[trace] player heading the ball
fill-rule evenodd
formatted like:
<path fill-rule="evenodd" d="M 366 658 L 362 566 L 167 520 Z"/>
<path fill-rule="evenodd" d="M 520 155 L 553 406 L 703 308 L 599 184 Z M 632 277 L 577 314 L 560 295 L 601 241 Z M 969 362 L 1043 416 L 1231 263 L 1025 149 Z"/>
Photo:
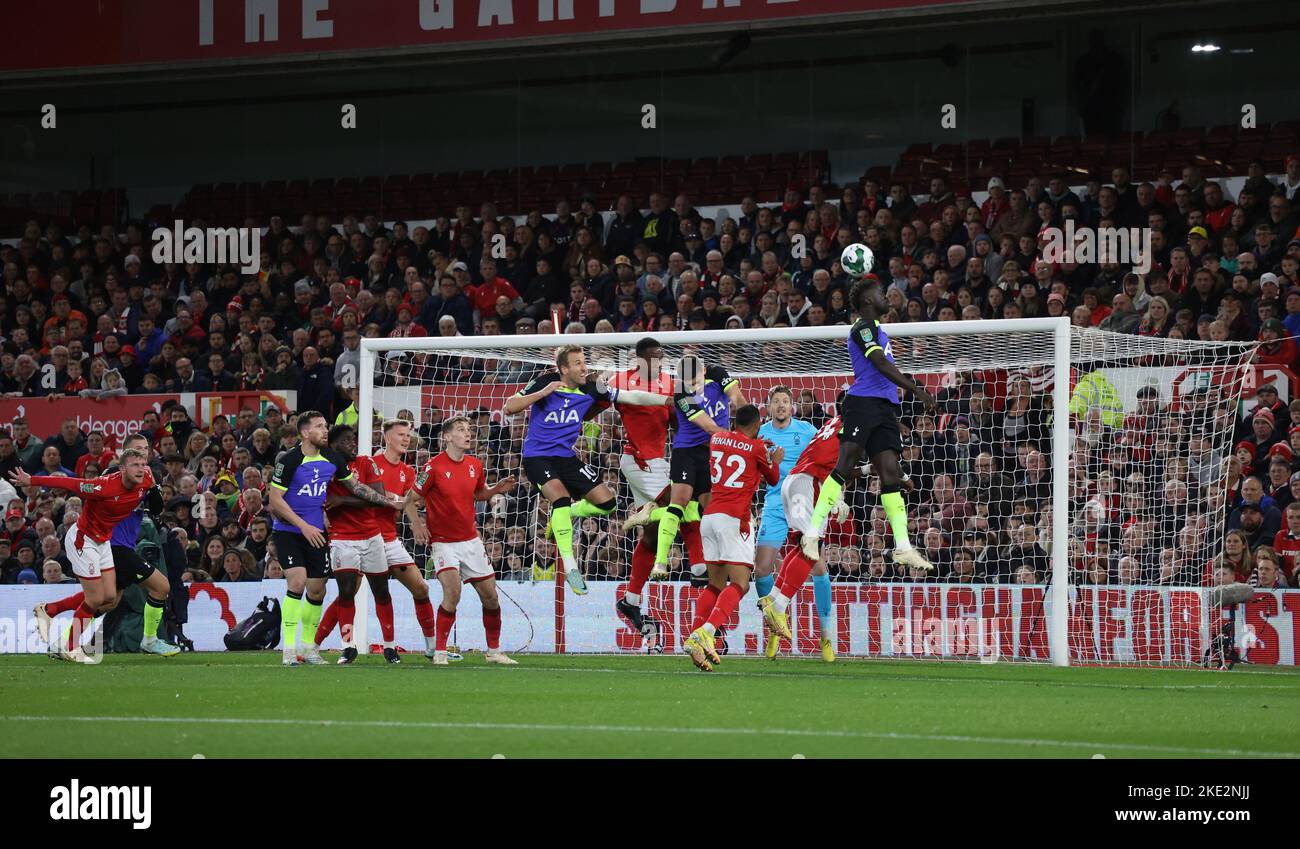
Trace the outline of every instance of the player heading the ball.
<path fill-rule="evenodd" d="M 584 517 L 608 515 L 616 507 L 616 494 L 599 481 L 599 471 L 577 458 L 574 447 L 580 438 L 585 414 L 598 401 L 628 405 L 663 406 L 671 401 L 668 397 L 649 391 L 611 388 L 589 371 L 582 346 L 564 345 L 556 351 L 556 369 L 540 375 L 505 402 L 504 413 L 513 415 L 530 408 L 522 454 L 524 472 L 551 505 L 550 528 L 562 561 L 567 582 L 576 594 L 586 594 L 587 586 L 573 550 L 573 521 Z"/>
<path fill-rule="evenodd" d="M 850 292 L 850 307 L 860 316 L 851 329 L 847 345 L 855 378 L 842 403 L 839 455 L 835 469 L 821 483 L 818 499 L 801 543 L 805 556 L 814 563 L 819 559 L 819 539 L 829 514 L 841 498 L 843 487 L 865 452 L 880 479 L 881 500 L 894 537 L 893 561 L 899 564 L 931 571 L 934 567 L 910 544 L 905 503 L 902 494 L 903 474 L 899 460 L 902 450 L 898 388 L 911 393 L 931 411 L 937 405 L 932 395 L 894 365 L 891 343 L 877 316 L 888 311 L 880 281 L 870 274 L 856 282 Z"/>

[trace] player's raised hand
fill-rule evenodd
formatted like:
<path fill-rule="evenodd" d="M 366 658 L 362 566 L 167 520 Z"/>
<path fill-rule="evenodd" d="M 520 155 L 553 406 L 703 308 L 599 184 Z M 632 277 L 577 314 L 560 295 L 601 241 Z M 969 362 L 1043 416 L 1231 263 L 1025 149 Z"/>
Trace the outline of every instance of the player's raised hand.
<path fill-rule="evenodd" d="M 326 544 L 326 539 L 323 533 L 319 529 L 309 525 L 302 532 L 304 537 L 310 545 L 316 548 L 323 548 Z"/>
<path fill-rule="evenodd" d="M 770 460 L 773 465 L 779 465 L 783 460 L 785 454 L 784 447 L 778 446 L 770 451 Z"/>
<path fill-rule="evenodd" d="M 25 469 L 18 468 L 10 473 L 10 479 L 16 486 L 23 487 L 31 486 L 31 476 Z"/>

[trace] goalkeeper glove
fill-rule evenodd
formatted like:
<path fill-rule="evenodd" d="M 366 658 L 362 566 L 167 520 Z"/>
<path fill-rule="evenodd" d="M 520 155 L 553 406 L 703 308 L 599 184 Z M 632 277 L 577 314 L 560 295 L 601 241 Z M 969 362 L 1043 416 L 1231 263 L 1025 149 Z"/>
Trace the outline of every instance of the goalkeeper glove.
<path fill-rule="evenodd" d="M 842 523 L 850 519 L 852 515 L 851 507 L 841 498 L 837 502 L 833 508 L 833 515 L 837 523 Z"/>

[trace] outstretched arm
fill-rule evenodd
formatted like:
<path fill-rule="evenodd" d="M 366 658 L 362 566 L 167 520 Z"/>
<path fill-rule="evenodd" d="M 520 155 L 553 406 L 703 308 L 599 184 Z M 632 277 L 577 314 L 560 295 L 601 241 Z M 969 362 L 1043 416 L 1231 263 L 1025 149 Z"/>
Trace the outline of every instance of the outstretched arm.
<path fill-rule="evenodd" d="M 391 500 L 382 493 L 382 485 L 379 491 L 359 482 L 354 475 L 339 481 L 349 492 L 367 506 L 391 508 L 400 512 L 403 506 L 402 502 Z"/>
<path fill-rule="evenodd" d="M 326 508 L 342 506 L 349 507 L 367 507 L 374 505 L 357 497 L 352 495 L 344 495 L 332 494 L 327 497 Z M 377 482 L 368 486 L 379 494 L 386 495 L 382 482 Z"/>
<path fill-rule="evenodd" d="M 20 467 L 10 473 L 10 479 L 16 486 L 21 487 L 33 486 L 60 489 L 76 493 L 89 501 L 97 498 L 97 493 L 92 482 L 82 479 L 60 476 L 31 475 L 25 470 Z"/>
<path fill-rule="evenodd" d="M 476 501 L 485 501 L 490 499 L 496 495 L 507 492 L 514 488 L 517 482 L 513 476 L 502 479 L 495 485 L 491 487 L 483 485 L 476 491 L 474 496 Z"/>

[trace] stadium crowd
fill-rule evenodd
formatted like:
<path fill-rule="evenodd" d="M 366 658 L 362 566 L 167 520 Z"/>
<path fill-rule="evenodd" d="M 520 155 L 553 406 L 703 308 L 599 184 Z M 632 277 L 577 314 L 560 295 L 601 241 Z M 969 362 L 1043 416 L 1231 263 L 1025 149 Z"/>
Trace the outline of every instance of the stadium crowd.
<path fill-rule="evenodd" d="M 16 245 L 0 246 L 0 395 L 24 398 L 222 391 L 297 390 L 297 407 L 354 422 L 360 338 L 544 334 L 562 331 L 649 333 L 675 330 L 800 327 L 851 323 L 839 253 L 853 241 L 871 246 L 895 323 L 1068 315 L 1074 324 L 1136 336 L 1261 342 L 1256 361 L 1300 369 L 1300 157 L 1291 156 L 1277 184 L 1256 164 L 1235 200 L 1194 168 L 1136 185 L 1123 165 L 1073 191 L 1063 175 L 1043 175 L 1011 188 L 995 176 L 982 203 L 934 178 L 920 204 L 901 185 L 789 186 L 779 204 L 744 197 L 735 218 L 707 218 L 684 196 L 620 197 L 614 216 L 603 218 L 589 196 L 516 221 L 488 203 L 434 218 L 433 226 L 386 225 L 373 215 L 247 223 L 267 227 L 258 274 L 201 265 L 153 264 L 145 221 L 68 233 L 32 220 Z M 1220 457 L 1195 425 L 1236 407 L 1213 399 L 1174 406 L 1149 393 L 1127 415 L 1071 404 L 1078 437 L 1070 469 L 1070 561 L 1078 583 L 1193 584 L 1236 579 L 1264 586 L 1292 586 L 1300 547 L 1300 401 L 1283 404 L 1275 386 L 1262 386 L 1257 411 L 1237 424 L 1232 456 Z M 939 393 L 939 414 L 907 409 L 905 463 L 917 488 L 908 496 L 915 541 L 940 568 L 935 576 L 895 574 L 887 556 L 891 533 L 869 485 L 851 489 L 856 519 L 831 528 L 824 550 L 839 579 L 1043 582 L 1049 569 L 1051 412 L 1040 374 L 960 374 Z M 185 580 L 246 581 L 279 576 L 264 491 L 278 452 L 296 444 L 294 417 L 273 404 L 197 425 L 192 411 L 172 401 L 140 423 L 154 445 L 154 473 L 166 496 L 163 522 L 189 553 Z M 68 420 L 57 433 L 36 433 L 19 417 L 0 431 L 0 503 L 7 504 L 0 541 L 0 583 L 61 583 L 73 580 L 61 539 L 82 505 L 53 492 L 3 490 L 12 468 L 91 478 L 113 462 L 113 444 Z M 488 476 L 519 475 L 517 488 L 484 504 L 480 526 L 501 581 L 553 579 L 542 505 L 519 467 L 524 423 L 482 407 L 472 411 Z M 1081 227 L 1151 227 L 1153 266 L 1144 276 L 1119 263 L 1047 262 L 1043 229 L 1070 221 Z M 622 511 L 602 520 L 584 519 L 574 540 L 590 579 L 625 577 L 632 543 L 619 529 Z M 378 385 L 462 381 L 469 362 L 420 354 L 384 357 Z M 589 461 L 617 486 L 618 433 L 609 428 L 589 446 Z M 437 424 L 452 413 L 434 406 L 421 412 L 420 440 L 408 459 L 418 468 L 436 447 Z M 809 391 L 797 398 L 799 416 L 821 425 L 835 400 Z M 479 382 L 513 383 L 530 377 L 532 365 L 503 363 Z"/>

